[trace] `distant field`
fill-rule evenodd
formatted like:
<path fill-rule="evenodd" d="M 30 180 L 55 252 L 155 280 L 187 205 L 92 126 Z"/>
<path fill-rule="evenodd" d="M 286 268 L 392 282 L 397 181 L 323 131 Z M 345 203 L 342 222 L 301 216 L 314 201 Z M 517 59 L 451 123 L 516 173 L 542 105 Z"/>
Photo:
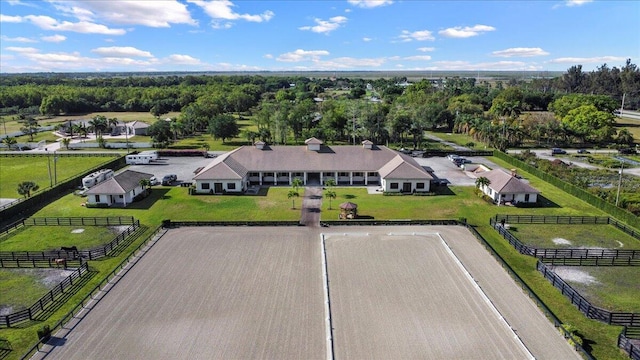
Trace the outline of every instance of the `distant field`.
<path fill-rule="evenodd" d="M 60 157 L 54 162 L 53 156 L 42 155 L 34 157 L 0 157 L 0 197 L 5 198 L 18 198 L 22 196 L 17 193 L 18 184 L 24 181 L 32 181 L 39 185 L 41 189 L 48 188 L 53 180 L 57 177 L 58 182 L 105 163 L 114 159 L 113 157 Z M 49 164 L 51 169 L 51 178 L 49 174 Z"/>
<path fill-rule="evenodd" d="M 121 231 L 117 227 L 94 226 L 26 226 L 13 233 L 0 238 L 0 251 L 35 251 L 58 250 L 63 246 L 76 246 L 81 250 L 104 244 L 114 239 Z"/>

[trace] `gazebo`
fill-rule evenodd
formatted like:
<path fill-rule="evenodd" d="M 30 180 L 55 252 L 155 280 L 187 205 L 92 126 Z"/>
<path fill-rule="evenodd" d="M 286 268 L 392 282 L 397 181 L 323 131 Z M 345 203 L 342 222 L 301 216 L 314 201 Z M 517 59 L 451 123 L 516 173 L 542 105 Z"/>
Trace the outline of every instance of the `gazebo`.
<path fill-rule="evenodd" d="M 346 202 L 339 205 L 341 211 L 340 215 L 340 219 L 352 219 L 357 217 L 357 204 L 350 202 Z"/>

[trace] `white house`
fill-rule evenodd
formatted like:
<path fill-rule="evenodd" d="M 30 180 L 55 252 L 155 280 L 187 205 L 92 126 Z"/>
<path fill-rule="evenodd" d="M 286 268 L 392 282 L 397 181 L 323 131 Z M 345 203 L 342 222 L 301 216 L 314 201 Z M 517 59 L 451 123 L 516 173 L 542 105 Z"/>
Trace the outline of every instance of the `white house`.
<path fill-rule="evenodd" d="M 194 176 L 195 193 L 207 194 L 235 193 L 244 192 L 251 185 L 290 185 L 295 178 L 299 178 L 305 185 L 321 185 L 331 178 L 339 185 L 351 185 L 380 186 L 384 192 L 429 192 L 432 176 L 411 157 L 382 146 L 376 146 L 370 141 L 363 141 L 361 146 L 325 146 L 321 140 L 310 138 L 305 141 L 306 146 L 269 146 L 259 141 L 253 146 L 243 146 L 216 158 Z"/>
<path fill-rule="evenodd" d="M 85 192 L 87 196 L 87 203 L 90 205 L 104 204 L 106 206 L 112 206 L 116 205 L 125 206 L 133 202 L 136 196 L 142 194 L 144 190 L 139 182 L 144 179 L 148 180 L 154 175 L 130 170 L 127 170 L 93 187 Z"/>
<path fill-rule="evenodd" d="M 487 186 L 481 186 L 480 190 L 485 194 L 491 197 L 496 203 L 500 204 L 509 203 L 513 204 L 522 203 L 536 203 L 539 191 L 515 176 L 515 173 L 509 173 L 501 169 L 496 169 L 479 173 L 478 177 L 486 177 L 491 183 Z"/>

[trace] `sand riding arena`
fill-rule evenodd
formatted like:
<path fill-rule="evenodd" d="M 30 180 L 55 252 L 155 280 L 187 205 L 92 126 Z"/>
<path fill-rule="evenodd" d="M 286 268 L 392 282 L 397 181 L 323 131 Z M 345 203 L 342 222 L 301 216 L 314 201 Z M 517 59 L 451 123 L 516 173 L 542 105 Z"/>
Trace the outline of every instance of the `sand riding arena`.
<path fill-rule="evenodd" d="M 576 359 L 580 358 L 535 305 L 499 264 L 463 226 L 384 226 L 372 227 L 350 226 L 323 228 L 293 227 L 185 227 L 170 230 L 147 250 L 144 256 L 97 302 L 89 304 L 85 313 L 58 333 L 53 346 L 46 346 L 33 357 L 52 359 L 459 359 L 483 358 L 498 359 Z"/>

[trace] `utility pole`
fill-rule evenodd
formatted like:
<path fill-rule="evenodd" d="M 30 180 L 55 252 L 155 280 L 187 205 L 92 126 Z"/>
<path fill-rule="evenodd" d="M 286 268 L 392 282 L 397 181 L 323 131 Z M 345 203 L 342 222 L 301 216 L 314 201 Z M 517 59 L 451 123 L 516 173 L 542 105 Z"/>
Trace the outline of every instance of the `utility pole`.
<path fill-rule="evenodd" d="M 616 201 L 615 203 L 616 207 L 618 206 L 622 180 L 624 163 L 625 162 L 621 161 L 621 167 L 619 171 L 619 181 L 617 190 Z"/>
<path fill-rule="evenodd" d="M 620 117 L 622 117 L 623 116 L 624 106 L 625 99 L 626 93 L 623 93 L 622 104 L 621 102 Z"/>
<path fill-rule="evenodd" d="M 53 187 L 53 181 L 51 169 L 51 165 L 50 154 L 47 148 L 46 150 L 47 156 L 48 172 L 50 179 L 50 187 Z"/>

